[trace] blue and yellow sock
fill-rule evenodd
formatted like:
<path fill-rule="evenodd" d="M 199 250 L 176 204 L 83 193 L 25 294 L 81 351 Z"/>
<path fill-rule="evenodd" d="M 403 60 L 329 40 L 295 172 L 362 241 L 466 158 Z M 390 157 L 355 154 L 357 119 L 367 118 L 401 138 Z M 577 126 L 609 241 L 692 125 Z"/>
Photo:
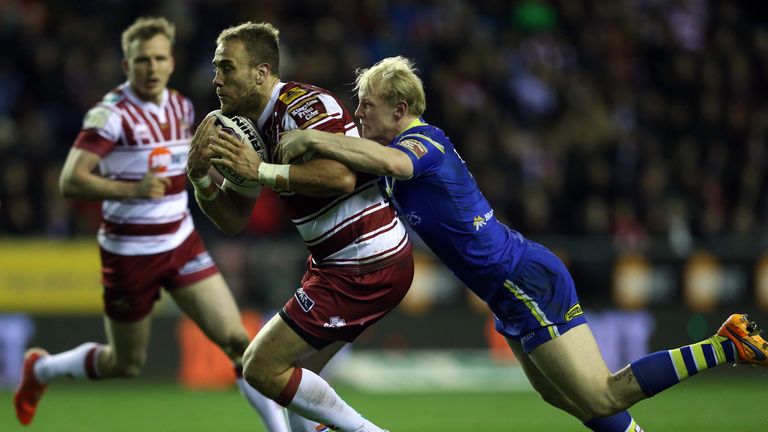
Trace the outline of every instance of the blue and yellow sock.
<path fill-rule="evenodd" d="M 600 418 L 595 418 L 584 423 L 590 430 L 598 432 L 643 432 L 642 428 L 638 425 L 632 417 L 627 411 L 623 411 L 608 417 Z"/>
<path fill-rule="evenodd" d="M 726 363 L 736 361 L 736 350 L 734 344 L 726 337 L 715 335 L 699 343 L 667 351 L 657 352 L 638 359 L 630 364 L 634 375 L 645 394 L 650 397 L 701 371 Z"/>

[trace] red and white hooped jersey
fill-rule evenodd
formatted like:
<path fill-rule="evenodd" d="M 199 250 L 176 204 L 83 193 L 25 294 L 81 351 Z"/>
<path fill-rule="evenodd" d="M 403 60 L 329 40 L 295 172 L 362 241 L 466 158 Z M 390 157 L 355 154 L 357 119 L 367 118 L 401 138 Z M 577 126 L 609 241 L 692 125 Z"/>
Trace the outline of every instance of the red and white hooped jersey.
<path fill-rule="evenodd" d="M 310 197 L 289 192 L 279 192 L 280 197 L 285 200 L 288 213 L 310 252 L 314 263 L 320 267 L 332 267 L 356 273 L 367 273 L 387 266 L 401 259 L 411 251 L 411 246 L 406 230 L 396 215 L 394 209 L 384 198 L 378 186 L 378 177 L 369 174 L 357 173 L 356 189 L 352 193 L 331 197 Z M 314 129 L 358 137 L 358 132 L 352 117 L 337 98 L 324 89 L 296 82 L 280 83 L 274 89 L 266 107 L 257 123 L 266 140 L 265 156 L 267 162 L 274 163 L 273 152 L 281 132 L 297 129 Z"/>
<path fill-rule="evenodd" d="M 86 114 L 82 129 L 73 146 L 98 154 L 102 159 L 99 164 L 100 174 L 107 179 L 130 181 L 140 181 L 150 169 L 155 169 L 156 175 L 167 177 L 171 180 L 171 186 L 166 189 L 166 195 L 159 199 L 107 199 L 102 202 L 102 224 L 98 233 L 99 244 L 107 251 L 123 255 L 149 255 L 170 250 L 181 244 L 194 229 L 188 206 L 185 170 L 194 119 L 194 110 L 191 101 L 174 90 L 165 89 L 160 105 L 140 100 L 131 89 L 128 83 L 124 83 L 109 93 Z"/>

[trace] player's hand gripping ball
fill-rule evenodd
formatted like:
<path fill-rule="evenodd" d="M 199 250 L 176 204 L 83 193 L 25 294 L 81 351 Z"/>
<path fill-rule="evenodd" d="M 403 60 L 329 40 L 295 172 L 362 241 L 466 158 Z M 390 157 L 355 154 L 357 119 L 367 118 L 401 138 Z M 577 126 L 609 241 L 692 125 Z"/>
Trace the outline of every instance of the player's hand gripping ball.
<path fill-rule="evenodd" d="M 256 125 L 249 119 L 245 117 L 237 115 L 226 115 L 219 110 L 215 110 L 209 114 L 215 117 L 214 125 L 220 126 L 222 130 L 232 135 L 236 138 L 249 144 L 256 150 L 262 160 L 265 160 L 265 143 L 257 129 Z M 259 182 L 255 180 L 247 180 L 232 170 L 228 167 L 216 164 L 212 164 L 216 169 L 227 181 L 240 188 L 260 188 Z"/>

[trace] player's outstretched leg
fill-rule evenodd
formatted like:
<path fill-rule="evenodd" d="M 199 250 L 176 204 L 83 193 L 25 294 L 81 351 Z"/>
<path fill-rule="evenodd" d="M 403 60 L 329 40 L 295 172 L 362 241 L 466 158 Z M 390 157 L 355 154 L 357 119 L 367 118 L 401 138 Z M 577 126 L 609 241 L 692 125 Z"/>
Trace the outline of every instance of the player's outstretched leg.
<path fill-rule="evenodd" d="M 755 322 L 750 322 L 746 314 L 733 314 L 724 322 L 717 333 L 719 336 L 726 337 L 732 341 L 735 346 L 738 357 L 735 363 L 746 364 L 757 366 L 768 367 L 768 343 L 760 336 L 760 332 Z"/>
<path fill-rule="evenodd" d="M 729 363 L 747 364 L 768 367 L 768 344 L 760 335 L 755 322 L 749 322 L 745 314 L 733 314 L 724 323 L 715 335 L 701 342 L 671 350 L 654 353 L 632 362 L 630 366 L 633 374 L 647 397 L 652 396 L 703 370 Z"/>
<path fill-rule="evenodd" d="M 39 382 L 36 378 L 34 372 L 34 365 L 41 357 L 48 356 L 48 352 L 40 348 L 32 348 L 27 350 L 24 356 L 23 372 L 21 381 L 14 395 L 14 404 L 17 417 L 21 424 L 27 425 L 33 420 L 37 406 L 46 389 L 46 385 Z"/>

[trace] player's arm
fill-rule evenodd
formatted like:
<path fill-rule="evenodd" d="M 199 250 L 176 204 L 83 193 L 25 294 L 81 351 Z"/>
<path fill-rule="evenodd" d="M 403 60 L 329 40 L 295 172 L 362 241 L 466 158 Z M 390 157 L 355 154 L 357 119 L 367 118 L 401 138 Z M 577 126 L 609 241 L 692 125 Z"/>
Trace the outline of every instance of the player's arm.
<path fill-rule="evenodd" d="M 299 164 L 271 164 L 263 162 L 256 151 L 250 146 L 227 133 L 219 133 L 218 136 L 212 137 L 210 149 L 217 155 L 211 162 L 227 166 L 242 176 L 247 180 L 258 181 L 274 189 L 294 192 L 302 195 L 322 197 L 349 193 L 353 191 L 357 180 L 356 175 L 350 168 L 339 162 L 328 159 L 315 159 Z"/>
<path fill-rule="evenodd" d="M 101 159 L 99 155 L 88 150 L 72 147 L 68 155 L 61 173 L 59 181 L 60 190 L 63 196 L 70 198 L 91 199 L 95 200 L 112 199 L 147 198 L 159 198 L 164 196 L 167 188 L 170 184 L 170 179 L 156 176 L 150 171 L 139 181 L 133 181 L 113 180 L 105 178 L 96 173 L 97 167 Z"/>
<path fill-rule="evenodd" d="M 247 225 L 249 221 L 258 196 L 247 196 L 225 186 L 218 186 L 212 181 L 212 187 L 207 189 L 213 194 L 206 196 L 205 192 L 199 191 L 196 185 L 195 198 L 200 208 L 207 217 L 224 233 L 230 235 L 234 235 L 242 231 Z"/>
<path fill-rule="evenodd" d="M 413 162 L 405 153 L 396 149 L 383 145 L 371 140 L 314 130 L 295 130 L 283 134 L 278 145 L 278 155 L 284 161 L 291 160 L 306 153 L 320 155 L 340 162 L 354 170 L 382 176 L 387 176 L 399 179 L 408 179 L 412 177 L 414 170 Z"/>

